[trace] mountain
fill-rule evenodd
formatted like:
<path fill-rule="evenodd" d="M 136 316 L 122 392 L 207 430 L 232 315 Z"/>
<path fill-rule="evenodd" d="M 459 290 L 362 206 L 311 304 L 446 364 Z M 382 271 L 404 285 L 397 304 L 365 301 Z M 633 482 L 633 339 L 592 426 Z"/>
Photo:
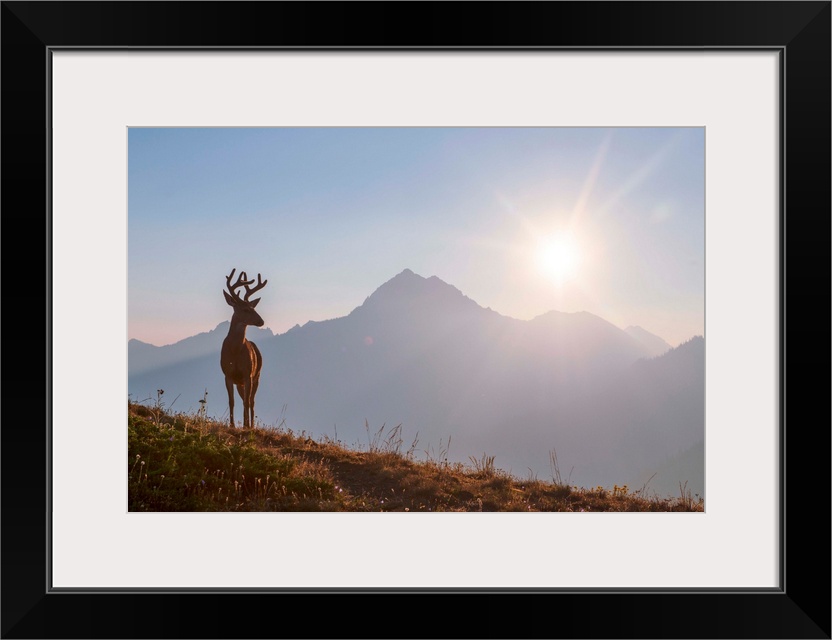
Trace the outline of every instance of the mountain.
<path fill-rule="evenodd" d="M 637 326 L 628 326 L 624 330 L 634 338 L 644 347 L 650 352 L 650 357 L 654 357 L 662 355 L 672 348 L 671 345 L 658 336 L 647 331 L 641 327 Z"/>
<path fill-rule="evenodd" d="M 347 445 L 367 445 L 369 434 L 401 424 L 405 440 L 418 439 L 418 450 L 435 452 L 452 440 L 447 459 L 468 462 L 468 456 L 495 455 L 497 466 L 517 474 L 549 475 L 549 451 L 556 449 L 563 472 L 574 466 L 573 484 L 622 484 L 704 438 L 704 345 L 674 349 L 657 358 L 644 336 L 620 329 L 594 314 L 549 312 L 526 322 L 481 307 L 455 287 L 434 276 L 425 278 L 406 269 L 378 288 L 346 317 L 310 322 L 279 335 L 258 335 L 255 339 L 265 359 L 254 412 L 264 424 L 278 425 L 284 418 L 289 429 L 336 436 Z M 176 410 L 195 410 L 205 388 L 209 389 L 208 413 L 227 417 L 227 397 L 218 361 L 219 347 L 226 332 L 219 328 L 170 346 L 146 350 L 140 342 L 129 353 L 129 392 L 141 399 L 164 387 L 166 399 L 181 394 Z M 235 417 L 240 420 L 242 402 L 235 398 Z"/>
<path fill-rule="evenodd" d="M 630 482 L 632 488 L 638 479 L 659 472 L 649 486 L 660 493 L 678 492 L 678 483 L 688 481 L 690 489 L 704 496 L 704 447 L 705 347 L 704 338 L 697 336 L 656 358 L 639 360 L 629 367 L 626 375 L 607 386 L 594 390 L 593 396 L 581 405 L 582 409 L 576 421 L 586 437 L 578 443 L 577 458 L 591 460 L 593 465 L 603 467 L 604 471 L 619 478 L 619 484 Z M 698 445 L 700 453 L 697 477 L 682 475 L 691 465 L 674 465 L 672 459 L 682 451 L 695 450 Z M 602 438 L 608 443 L 605 449 L 590 445 Z"/>

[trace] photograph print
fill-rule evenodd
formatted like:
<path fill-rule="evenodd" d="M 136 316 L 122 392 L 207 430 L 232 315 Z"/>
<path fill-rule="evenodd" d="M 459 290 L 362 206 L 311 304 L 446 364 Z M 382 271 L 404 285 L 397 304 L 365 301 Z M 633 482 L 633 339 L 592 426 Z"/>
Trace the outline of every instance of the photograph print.
<path fill-rule="evenodd" d="M 132 512 L 322 511 L 327 512 L 705 512 L 705 129 L 701 127 L 377 127 L 299 127 L 295 128 L 130 128 L 128 132 L 128 509 Z"/>

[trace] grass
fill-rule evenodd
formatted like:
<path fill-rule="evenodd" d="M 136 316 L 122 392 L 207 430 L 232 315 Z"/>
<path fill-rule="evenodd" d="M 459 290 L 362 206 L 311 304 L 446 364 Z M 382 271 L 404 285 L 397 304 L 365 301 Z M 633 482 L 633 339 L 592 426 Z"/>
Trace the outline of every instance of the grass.
<path fill-rule="evenodd" d="M 386 433 L 384 427 L 371 434 L 367 424 L 368 450 L 349 449 L 330 437 L 314 439 L 304 432 L 297 433 L 283 426 L 238 428 L 206 418 L 203 411 L 191 416 L 165 411 L 158 399 L 154 407 L 128 402 L 128 503 L 130 511 L 204 511 L 447 512 L 490 511 L 512 512 L 547 511 L 595 512 L 622 511 L 705 511 L 702 499 L 694 499 L 683 485 L 678 499 L 647 495 L 645 487 L 632 493 L 627 487 L 581 489 L 562 480 L 554 451 L 552 482 L 514 477 L 495 467 L 495 456 L 470 457 L 471 465 L 447 462 L 447 447 L 419 462 L 415 455 L 416 440 L 405 451 L 400 426 Z"/>

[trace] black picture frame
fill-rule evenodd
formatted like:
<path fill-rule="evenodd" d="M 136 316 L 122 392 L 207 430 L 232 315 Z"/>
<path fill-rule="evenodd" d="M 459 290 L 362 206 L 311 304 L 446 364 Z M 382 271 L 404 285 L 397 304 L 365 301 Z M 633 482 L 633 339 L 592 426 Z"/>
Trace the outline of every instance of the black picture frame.
<path fill-rule="evenodd" d="M 453 637 L 830 638 L 830 402 L 830 2 L 747 2 L 333 3 L 255 2 L 2 2 L 2 201 L 6 226 L 3 289 L 7 312 L 4 326 L 2 455 L 2 638 L 201 637 Z M 566 49 L 648 50 L 678 48 L 705 50 L 769 49 L 779 52 L 781 77 L 781 304 L 780 313 L 781 523 L 780 588 L 771 590 L 653 590 L 581 591 L 509 590 L 309 590 L 305 592 L 101 592 L 53 593 L 48 578 L 50 387 L 58 383 L 49 373 L 50 139 L 50 51 L 67 47 L 92 49 L 157 48 L 211 49 L 215 48 L 444 49 Z M 685 549 L 665 561 L 685 563 Z M 393 629 L 383 621 L 390 616 L 399 621 Z M 88 293 L 79 273 L 79 296 Z"/>

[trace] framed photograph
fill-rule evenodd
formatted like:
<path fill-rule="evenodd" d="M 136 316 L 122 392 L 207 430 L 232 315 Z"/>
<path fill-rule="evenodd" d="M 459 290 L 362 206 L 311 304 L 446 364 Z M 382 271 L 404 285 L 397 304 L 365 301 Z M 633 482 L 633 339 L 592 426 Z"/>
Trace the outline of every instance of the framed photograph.
<path fill-rule="evenodd" d="M 235 608 L 275 611 L 302 598 L 340 613 L 299 633 L 309 637 L 437 635 L 432 615 L 398 633 L 339 623 L 353 606 L 386 594 L 402 604 L 498 604 L 506 637 L 541 635 L 531 610 L 570 612 L 546 621 L 544 635 L 580 637 L 830 637 L 829 540 L 829 419 L 830 2 L 605 3 L 523 3 L 334 3 L 2 3 L 4 190 L 13 278 L 42 279 L 47 295 L 17 292 L 45 323 L 43 350 L 15 360 L 6 380 L 42 380 L 7 405 L 3 442 L 3 637 L 247 637 L 284 634 L 280 623 L 234 614 Z M 451 451 L 437 431 L 420 445 L 432 461 L 469 462 L 485 478 L 503 463 L 529 483 L 581 460 L 575 487 L 639 479 L 637 461 L 669 459 L 702 485 L 681 494 L 685 512 L 602 513 L 575 499 L 568 509 L 541 509 L 520 482 L 501 509 L 483 489 L 425 513 L 434 502 L 367 494 L 368 514 L 321 490 L 314 514 L 300 489 L 274 496 L 237 465 L 234 478 L 263 508 L 226 509 L 231 478 L 183 478 L 191 503 L 171 503 L 163 483 L 178 482 L 168 467 L 150 470 L 124 425 L 125 398 L 161 424 L 161 410 L 175 404 L 197 419 L 231 421 L 241 434 L 293 420 L 304 386 L 314 389 L 298 419 L 308 425 L 345 416 L 325 437 L 379 448 L 385 403 L 360 432 L 354 399 L 367 397 L 371 369 L 376 391 L 406 407 L 414 429 L 456 411 L 503 435 L 483 440 L 458 417 L 465 450 Z M 521 375 L 507 355 L 475 359 L 490 329 L 516 349 L 544 351 L 542 341 L 522 342 L 534 322 L 573 323 L 570 353 L 588 368 L 591 357 L 580 339 L 603 328 L 608 383 L 554 385 L 558 368 Z M 160 347 L 207 330 L 225 345 L 208 381 L 178 390 L 186 357 L 164 363 Z M 567 439 L 556 454 L 513 422 L 508 387 L 533 426 L 535 401 L 592 433 L 593 448 Z M 451 354 L 431 396 L 427 379 L 391 373 L 389 354 L 403 355 L 399 318 L 409 318 L 412 374 L 422 353 Z M 683 375 L 660 356 L 698 348 L 704 377 L 698 398 L 683 400 Z M 643 373 L 664 390 L 631 398 L 642 378 L 618 382 L 613 357 L 658 357 Z M 587 418 L 590 397 L 602 425 L 612 412 L 642 426 L 642 440 L 605 431 Z M 217 435 L 167 423 L 165 449 Z M 485 615 L 439 634 L 485 636 L 498 627 Z M 705 432 L 691 435 L 673 421 L 687 404 L 699 408 Z M 457 312 L 473 330 L 436 335 Z M 178 628 L 160 628 L 153 610 L 173 615 Z M 488 399 L 464 404 L 474 387 Z M 33 395 L 46 414 L 32 420 Z M 251 375 L 239 377 L 243 348 Z M 278 397 L 275 380 L 295 395 Z M 315 349 L 330 355 L 314 368 Z M 633 491 L 615 484 L 613 499 Z M 455 363 L 477 360 L 476 373 Z"/>
<path fill-rule="evenodd" d="M 442 127 L 430 126 L 148 127 L 128 129 L 128 279 L 129 511 L 516 512 L 705 512 L 705 127 Z M 257 267 L 257 274 L 232 267 L 219 274 L 218 257 Z M 321 74 L 313 53 L 307 76 Z"/>

